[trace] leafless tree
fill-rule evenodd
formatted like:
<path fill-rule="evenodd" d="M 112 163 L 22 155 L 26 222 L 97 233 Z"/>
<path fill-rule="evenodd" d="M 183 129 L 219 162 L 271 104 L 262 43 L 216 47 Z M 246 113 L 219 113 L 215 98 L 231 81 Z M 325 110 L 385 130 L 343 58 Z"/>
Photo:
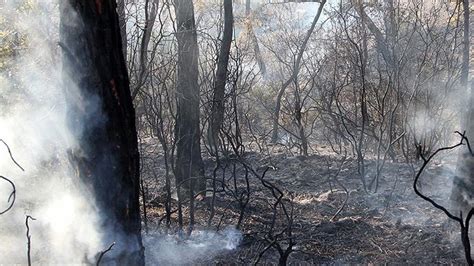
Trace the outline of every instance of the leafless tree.
<path fill-rule="evenodd" d="M 188 0 L 180 0 L 175 2 L 177 30 L 176 34 L 178 43 L 178 63 L 176 91 L 177 101 L 176 112 L 177 118 L 175 131 L 176 147 L 176 157 L 174 165 L 174 171 L 178 193 L 178 197 L 182 199 L 186 198 L 190 198 L 190 231 L 192 231 L 194 220 L 194 196 L 196 191 L 204 191 L 206 187 L 203 165 L 201 154 L 200 135 L 200 126 L 199 93 L 200 89 L 198 85 L 198 53 L 197 36 L 194 15 L 194 10 L 192 1 Z"/>
<path fill-rule="evenodd" d="M 218 134 L 223 124 L 225 107 L 224 100 L 227 77 L 227 71 L 232 40 L 233 30 L 233 8 L 231 0 L 224 0 L 224 30 L 217 64 L 217 68 L 215 77 L 213 97 L 211 110 L 210 127 L 209 125 L 208 137 L 212 153 L 217 154 L 218 152 Z"/>
<path fill-rule="evenodd" d="M 312 23 L 301 45 L 298 49 L 299 49 L 291 74 L 290 78 L 282 84 L 277 96 L 276 99 L 275 107 L 273 115 L 272 134 L 272 141 L 273 143 L 277 142 L 278 138 L 278 127 L 280 115 L 281 103 L 283 97 L 286 90 L 289 85 L 297 79 L 300 70 L 302 58 L 306 48 L 308 42 L 312 34 L 321 15 L 323 9 L 326 2 L 327 1 L 323 0 L 319 5 L 317 13 L 314 18 Z"/>

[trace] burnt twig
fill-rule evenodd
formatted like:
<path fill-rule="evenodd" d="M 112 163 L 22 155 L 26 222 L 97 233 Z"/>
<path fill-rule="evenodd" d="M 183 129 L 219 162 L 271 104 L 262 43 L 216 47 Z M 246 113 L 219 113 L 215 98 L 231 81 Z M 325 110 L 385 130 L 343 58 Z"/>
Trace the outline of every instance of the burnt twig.
<path fill-rule="evenodd" d="M 113 242 L 108 248 L 103 251 L 101 251 L 97 261 L 96 266 L 99 266 L 101 261 L 103 257 L 107 252 L 111 251 L 113 247 L 115 244 L 115 242 Z"/>
<path fill-rule="evenodd" d="M 0 142 L 3 143 L 5 147 L 6 147 L 11 159 L 14 163 L 16 165 L 23 171 L 25 171 L 23 167 L 15 160 L 9 147 L 6 142 L 1 139 L 0 138 Z"/>
<path fill-rule="evenodd" d="M 13 206 L 16 198 L 16 188 L 13 182 L 7 178 L 3 176 L 0 176 L 0 179 L 4 180 L 9 183 L 12 187 L 12 191 L 9 196 L 7 202 L 11 203 L 10 204 L 4 211 L 0 212 L 0 216 L 1 215 L 5 213 L 10 210 Z"/>
<path fill-rule="evenodd" d="M 27 247 L 27 255 L 28 265 L 31 266 L 31 253 L 30 255 L 31 249 L 31 237 L 30 232 L 29 223 L 28 223 L 30 219 L 34 221 L 35 220 L 37 220 L 29 215 L 27 215 L 26 218 L 25 223 L 26 227 Z"/>
<path fill-rule="evenodd" d="M 0 179 L 5 181 L 9 183 L 12 187 L 12 191 L 9 196 L 7 202 L 11 203 L 10 204 L 6 209 L 0 212 L 0 215 L 4 214 L 12 208 L 16 199 L 16 189 L 15 185 L 11 180 L 6 177 L 2 176 L 0 176 Z M 10 148 L 6 142 L 1 139 L 0 138 L 0 142 L 4 144 L 5 148 L 6 147 L 11 159 L 15 165 L 19 167 L 23 172 L 24 170 L 24 168 L 15 160 L 13 156 Z"/>

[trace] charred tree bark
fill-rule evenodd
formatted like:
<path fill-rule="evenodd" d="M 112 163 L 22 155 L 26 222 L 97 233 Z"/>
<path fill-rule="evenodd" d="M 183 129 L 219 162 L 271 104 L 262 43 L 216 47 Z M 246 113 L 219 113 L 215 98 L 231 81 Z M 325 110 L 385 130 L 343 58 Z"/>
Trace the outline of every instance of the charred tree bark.
<path fill-rule="evenodd" d="M 144 86 L 147 80 L 149 73 L 149 69 L 148 49 L 152 34 L 154 25 L 158 14 L 158 8 L 159 0 L 145 0 L 145 24 L 143 30 L 143 34 L 141 38 L 141 41 L 139 53 L 139 67 L 137 80 L 135 85 L 132 91 L 132 99 L 135 99 L 143 86 Z"/>
<path fill-rule="evenodd" d="M 232 40 L 233 26 L 233 11 L 232 0 L 224 0 L 224 28 L 223 37 L 220 50 L 219 58 L 218 58 L 216 75 L 214 85 L 214 89 L 211 116 L 211 120 L 208 135 L 212 154 L 218 154 L 218 135 L 223 123 L 225 108 L 225 88 L 227 77 L 227 71 Z"/>
<path fill-rule="evenodd" d="M 70 151 L 71 162 L 76 168 L 77 174 L 95 199 L 102 218 L 101 228 L 107 232 L 103 241 L 110 242 L 117 241 L 114 259 L 118 265 L 144 265 L 144 250 L 141 238 L 141 222 L 139 204 L 139 158 L 135 120 L 135 113 L 130 92 L 128 76 L 122 48 L 122 40 L 115 0 L 68 0 L 61 2 L 60 46 L 63 52 L 63 64 L 64 86 L 70 104 L 68 112 L 71 130 L 77 134 L 78 144 L 76 149 Z"/>
<path fill-rule="evenodd" d="M 125 4 L 125 0 L 117 0 L 117 11 L 119 19 L 119 24 L 122 41 L 122 48 L 124 56 L 125 62 L 127 59 L 127 36 L 126 19 Z"/>
<path fill-rule="evenodd" d="M 176 184 L 180 191 L 178 196 L 180 199 L 189 198 L 188 194 L 193 196 L 195 191 L 204 191 L 206 187 L 204 176 L 204 168 L 201 155 L 200 138 L 200 111 L 199 106 L 200 100 L 198 80 L 198 53 L 197 36 L 195 24 L 194 11 L 192 0 L 175 0 L 175 7 L 177 27 L 178 55 L 177 90 L 176 94 L 177 100 L 176 110 L 177 114 L 175 131 L 176 149 L 176 154 L 174 172 L 176 180 Z M 191 207 L 193 205 L 191 196 Z"/>
<path fill-rule="evenodd" d="M 298 80 L 295 80 L 295 91 L 294 95 L 295 99 L 295 103 L 294 112 L 295 120 L 298 131 L 299 138 L 301 142 L 300 153 L 300 155 L 304 156 L 308 156 L 308 139 L 307 139 L 304 127 L 303 116 L 302 108 L 303 108 L 301 96 L 299 90 Z"/>

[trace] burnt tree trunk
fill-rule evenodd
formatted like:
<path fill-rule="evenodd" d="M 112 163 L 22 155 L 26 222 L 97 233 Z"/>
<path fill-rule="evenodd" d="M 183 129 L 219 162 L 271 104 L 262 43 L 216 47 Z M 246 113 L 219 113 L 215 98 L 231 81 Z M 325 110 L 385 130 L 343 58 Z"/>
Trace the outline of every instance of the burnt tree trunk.
<path fill-rule="evenodd" d="M 119 22 L 120 30 L 122 41 L 122 48 L 124 56 L 125 61 L 127 61 L 127 32 L 126 21 L 125 0 L 117 0 L 117 11 L 119 18 Z"/>
<path fill-rule="evenodd" d="M 177 119 L 175 128 L 176 154 L 174 172 L 179 193 L 177 194 L 180 199 L 188 198 L 196 192 L 204 191 L 206 187 L 204 176 L 204 167 L 201 155 L 200 138 L 200 111 L 199 106 L 200 100 L 198 80 L 198 53 L 197 36 L 195 24 L 193 3 L 192 0 L 175 0 L 175 6 L 177 29 L 176 35 L 178 43 L 178 55 L 177 90 L 176 94 L 177 100 Z M 193 207 L 192 196 L 190 206 Z"/>
<path fill-rule="evenodd" d="M 132 89 L 132 99 L 135 99 L 139 93 L 142 87 L 144 87 L 148 79 L 150 66 L 149 66 L 148 49 L 152 34 L 155 22 L 159 11 L 158 10 L 159 0 L 145 0 L 145 24 L 143 30 L 143 35 L 141 36 L 141 40 L 139 52 L 139 58 L 138 75 L 137 80 L 135 85 Z"/>
<path fill-rule="evenodd" d="M 233 11 L 232 0 L 224 0 L 224 28 L 223 37 L 217 64 L 217 68 L 214 86 L 213 98 L 211 116 L 211 120 L 208 134 L 211 150 L 217 156 L 219 143 L 218 138 L 219 131 L 221 130 L 224 118 L 225 106 L 225 88 L 227 77 L 228 64 L 232 40 L 233 26 Z"/>
<path fill-rule="evenodd" d="M 114 252 L 107 256 L 113 256 L 113 260 L 120 265 L 144 265 L 144 250 L 141 238 L 141 222 L 139 204 L 139 158 L 135 120 L 135 113 L 130 93 L 129 82 L 122 46 L 121 30 L 116 10 L 116 0 L 65 0 L 60 2 L 61 21 L 60 28 L 60 43 L 63 53 L 63 65 L 64 85 L 69 105 L 68 113 L 71 129 L 76 135 L 78 142 L 77 148 L 70 152 L 71 162 L 76 168 L 76 173 L 94 197 L 102 218 L 101 230 L 105 231 L 103 240 L 106 244 L 116 241 Z"/>

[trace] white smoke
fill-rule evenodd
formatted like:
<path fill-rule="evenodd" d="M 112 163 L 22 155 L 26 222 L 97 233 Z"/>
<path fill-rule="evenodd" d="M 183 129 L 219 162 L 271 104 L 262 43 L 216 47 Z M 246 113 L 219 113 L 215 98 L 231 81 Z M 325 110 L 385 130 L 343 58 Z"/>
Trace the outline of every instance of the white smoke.
<path fill-rule="evenodd" d="M 62 84 L 61 68 L 57 44 L 58 36 L 58 15 L 57 6 L 51 1 L 42 0 L 32 7 L 10 0 L 0 11 L 1 17 L 10 17 L 11 27 L 18 39 L 15 48 L 18 54 L 12 59 L 12 70 L 0 73 L 0 91 L 3 99 L 0 117 L 0 137 L 9 145 L 16 160 L 25 168 L 25 172 L 20 171 L 12 162 L 6 149 L 0 149 L 0 174 L 8 177 L 15 183 L 17 192 L 15 205 L 10 211 L 0 216 L 0 263 L 26 263 L 25 215 L 30 215 L 37 220 L 30 222 L 32 263 L 81 263 L 85 261 L 94 261 L 94 257 L 104 246 L 101 242 L 101 234 L 96 225 L 100 218 L 97 213 L 93 198 L 84 192 L 68 160 L 67 151 L 75 147 L 76 143 L 67 125 L 66 109 L 67 105 L 64 95 L 65 87 L 69 90 L 75 89 L 69 84 Z M 5 209 L 8 205 L 7 198 L 11 191 L 9 184 L 3 181 L 0 185 L 0 209 Z"/>
<path fill-rule="evenodd" d="M 220 232 L 208 231 L 194 231 L 189 238 L 183 239 L 175 235 L 149 235 L 144 238 L 144 245 L 150 248 L 146 248 L 146 259 L 149 265 L 157 264 L 160 265 L 191 265 L 197 262 L 203 263 L 207 262 L 211 262 L 214 257 L 226 251 L 230 251 L 236 249 L 242 240 L 242 236 L 241 232 L 231 227 Z"/>

